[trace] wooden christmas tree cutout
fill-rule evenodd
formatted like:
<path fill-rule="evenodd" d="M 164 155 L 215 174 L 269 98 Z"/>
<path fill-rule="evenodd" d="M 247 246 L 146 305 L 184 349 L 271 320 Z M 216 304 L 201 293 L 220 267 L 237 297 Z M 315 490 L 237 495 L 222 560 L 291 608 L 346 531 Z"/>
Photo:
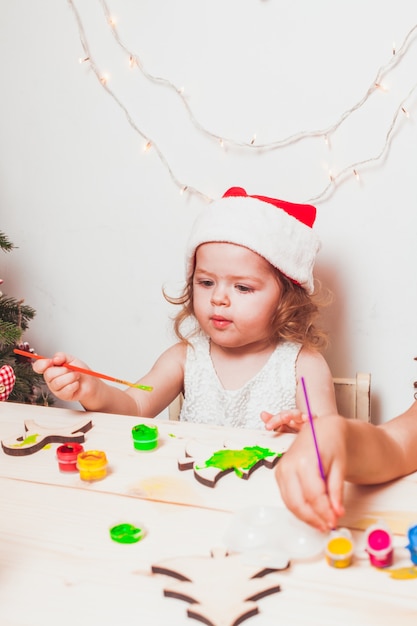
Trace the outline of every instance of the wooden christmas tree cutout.
<path fill-rule="evenodd" d="M 272 469 L 289 446 L 293 439 L 286 439 L 259 437 L 255 445 L 243 445 L 239 447 L 226 445 L 220 449 L 191 439 L 185 446 L 185 456 L 177 461 L 180 471 L 192 469 L 196 480 L 209 487 L 214 487 L 221 477 L 234 471 L 239 478 L 248 479 L 255 470 L 262 466 Z"/>
<path fill-rule="evenodd" d="M 35 453 L 49 443 L 56 442 L 60 443 L 71 442 L 83 443 L 85 438 L 84 433 L 92 428 L 92 420 L 86 419 L 76 425 L 62 427 L 58 428 L 50 427 L 46 428 L 38 425 L 32 420 L 25 420 L 24 425 L 25 431 L 25 435 L 6 440 L 2 440 L 1 444 L 4 451 L 7 455 L 20 456 L 29 455 Z"/>
<path fill-rule="evenodd" d="M 192 606 L 187 610 L 188 617 L 196 619 L 210 626 L 236 626 L 245 620 L 257 614 L 259 610 L 256 602 L 266 596 L 280 591 L 280 586 L 276 577 L 266 577 L 279 570 L 257 566 L 244 564 L 238 554 L 230 555 L 223 549 L 212 552 L 211 557 L 182 557 L 167 560 L 152 566 L 152 572 L 172 577 L 179 581 L 164 588 L 164 595 L 189 602 Z"/>

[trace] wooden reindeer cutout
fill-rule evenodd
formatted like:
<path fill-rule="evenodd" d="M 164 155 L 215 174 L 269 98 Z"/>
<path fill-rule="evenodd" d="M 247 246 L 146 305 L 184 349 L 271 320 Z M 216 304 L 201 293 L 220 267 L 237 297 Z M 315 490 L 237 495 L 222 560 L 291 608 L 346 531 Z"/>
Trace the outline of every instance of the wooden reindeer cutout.
<path fill-rule="evenodd" d="M 6 454 L 16 456 L 22 456 L 32 454 L 43 448 L 47 444 L 53 442 L 65 443 L 66 442 L 75 442 L 82 443 L 85 439 L 84 433 L 92 428 L 92 420 L 86 419 L 76 425 L 67 426 L 59 428 L 46 428 L 38 425 L 32 420 L 25 420 L 24 425 L 25 431 L 25 435 L 6 440 L 2 440 L 1 444 L 3 449 Z"/>

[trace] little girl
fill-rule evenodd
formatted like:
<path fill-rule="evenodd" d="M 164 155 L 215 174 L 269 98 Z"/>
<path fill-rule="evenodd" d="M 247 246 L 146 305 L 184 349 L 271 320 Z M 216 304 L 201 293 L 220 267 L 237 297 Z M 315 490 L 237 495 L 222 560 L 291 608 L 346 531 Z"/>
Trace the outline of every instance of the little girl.
<path fill-rule="evenodd" d="M 299 379 L 305 377 L 311 408 L 317 416 L 337 413 L 332 376 L 325 360 L 319 351 L 325 344 L 325 335 L 313 325 L 319 309 L 315 300 L 312 270 L 320 244 L 312 228 L 316 212 L 314 206 L 294 204 L 262 196 L 249 196 L 242 188 L 230 188 L 221 199 L 213 202 L 198 215 L 188 241 L 186 256 L 186 284 L 181 297 L 166 300 L 182 307 L 175 318 L 174 327 L 179 341 L 164 352 L 149 371 L 138 383 L 153 386 L 152 393 L 131 387 L 125 391 L 109 385 L 94 377 L 67 370 L 64 363 L 87 367 L 68 354 L 58 353 L 51 359 L 38 360 L 32 367 L 42 374 L 51 392 L 63 401 L 79 401 L 86 410 L 149 417 L 156 417 L 182 392 L 184 396 L 180 419 L 213 424 L 274 430 L 299 430 L 306 419 L 304 398 Z M 184 334 L 184 321 L 194 326 Z"/>

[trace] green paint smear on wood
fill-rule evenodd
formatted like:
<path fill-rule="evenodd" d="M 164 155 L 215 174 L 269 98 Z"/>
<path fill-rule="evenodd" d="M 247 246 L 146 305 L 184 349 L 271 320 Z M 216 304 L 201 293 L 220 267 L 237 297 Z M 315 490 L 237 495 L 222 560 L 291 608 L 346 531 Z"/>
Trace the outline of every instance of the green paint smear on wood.
<path fill-rule="evenodd" d="M 25 438 L 21 443 L 17 444 L 13 444 L 12 448 L 13 447 L 17 448 L 20 447 L 24 447 L 22 446 L 29 444 L 35 444 L 39 436 L 39 434 L 34 434 Z"/>
<path fill-rule="evenodd" d="M 281 457 L 283 453 L 278 453 L 267 448 L 263 448 L 259 446 L 252 446 L 237 450 L 226 449 L 217 451 L 206 461 L 203 466 L 195 468 L 200 469 L 207 467 L 214 467 L 220 470 L 225 471 L 233 469 L 238 476 L 242 477 L 244 472 L 250 469 L 260 461 L 268 457 L 274 456 Z"/>
<path fill-rule="evenodd" d="M 24 439 L 21 443 L 17 444 L 14 444 L 10 447 L 18 448 L 22 447 L 26 445 L 31 445 L 36 443 L 38 438 L 41 435 L 37 434 L 32 434 L 34 435 L 30 435 Z M 42 449 L 50 449 L 51 445 L 50 444 L 46 444 Z"/>

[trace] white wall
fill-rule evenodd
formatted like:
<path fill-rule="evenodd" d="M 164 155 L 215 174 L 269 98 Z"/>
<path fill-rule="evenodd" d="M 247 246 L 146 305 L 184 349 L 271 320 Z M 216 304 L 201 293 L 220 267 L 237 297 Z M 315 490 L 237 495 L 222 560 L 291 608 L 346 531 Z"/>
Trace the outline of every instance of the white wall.
<path fill-rule="evenodd" d="M 0 0 L 0 74 L 1 78 L 0 143 L 0 227 L 19 248 L 0 257 L 0 274 L 5 294 L 21 297 L 38 312 L 26 336 L 38 353 L 51 354 L 59 348 L 79 356 L 94 368 L 129 380 L 141 376 L 172 341 L 169 316 L 172 312 L 160 293 L 164 284 L 177 291 L 183 278 L 183 249 L 190 223 L 205 204 L 204 196 L 217 198 L 231 185 L 242 185 L 250 192 L 296 201 L 314 201 L 318 209 L 317 230 L 323 242 L 316 273 L 334 292 L 336 301 L 326 316 L 333 340 L 327 356 L 335 376 L 351 376 L 358 370 L 372 372 L 374 421 L 385 421 L 411 404 L 417 372 L 417 300 L 415 256 L 417 237 L 417 91 L 404 104 L 390 135 L 386 138 L 398 107 L 417 81 L 417 31 L 413 31 L 401 56 L 400 47 L 417 22 L 414 0 L 399 0 L 395 3 L 319 0 L 200 0 L 107 0 L 123 44 L 142 60 L 145 71 L 168 81 L 164 86 L 147 79 L 137 67 L 129 68 L 129 57 L 113 36 L 99 0 L 73 0 L 84 28 L 81 32 L 70 3 L 63 0 Z M 261 150 L 216 142 L 210 134 L 249 144 L 256 133 L 255 146 L 339 124 L 327 143 L 322 136 L 302 139 L 279 148 Z M 373 93 L 343 122 L 343 115 L 363 99 L 381 67 L 387 70 L 383 80 L 390 90 Z M 115 96 L 108 94 L 90 65 L 91 59 L 101 73 L 110 75 L 107 86 Z M 329 193 L 323 193 L 329 181 L 329 167 L 334 175 L 347 167 L 348 175 L 336 179 Z M 383 157 L 358 168 L 359 182 L 352 173 L 353 164 L 376 157 L 384 149 Z M 198 127 L 172 86 L 181 87 Z M 148 137 L 157 144 L 161 156 L 153 149 L 143 152 Z M 90 61 L 78 62 L 85 57 L 80 36 L 89 46 Z M 180 194 L 182 184 L 194 189 Z"/>

